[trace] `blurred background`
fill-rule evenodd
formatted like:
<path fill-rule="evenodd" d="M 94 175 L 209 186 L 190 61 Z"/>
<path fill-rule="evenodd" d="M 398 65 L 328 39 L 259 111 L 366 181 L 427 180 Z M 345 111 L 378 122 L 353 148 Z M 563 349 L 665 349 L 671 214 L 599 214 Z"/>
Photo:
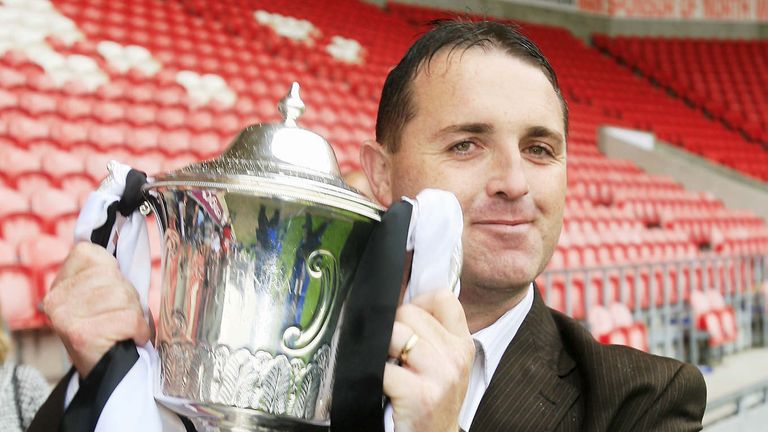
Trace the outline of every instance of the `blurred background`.
<path fill-rule="evenodd" d="M 106 174 L 106 161 L 115 159 L 152 174 L 166 171 L 219 154 L 240 129 L 249 124 L 279 120 L 276 106 L 294 80 L 300 82 L 307 110 L 299 123 L 325 136 L 333 145 L 342 170 L 364 190 L 357 153 L 361 142 L 373 138 L 378 99 L 385 75 L 431 20 L 448 18 L 493 19 L 517 23 L 542 49 L 555 68 L 571 113 L 568 141 L 569 189 L 564 227 L 556 253 L 537 283 L 549 305 L 581 320 L 601 342 L 621 344 L 699 364 L 709 385 L 706 431 L 763 431 L 768 417 L 768 109 L 768 0 L 520 0 L 435 1 L 289 0 L 0 0 L 0 306 L 15 348 L 11 358 L 38 367 L 51 382 L 56 380 L 69 368 L 66 353 L 48 328 L 39 305 L 72 243 L 73 226 L 82 202 Z M 150 220 L 154 272 L 151 303 L 159 303 L 157 276 L 160 265 L 159 234 Z"/>

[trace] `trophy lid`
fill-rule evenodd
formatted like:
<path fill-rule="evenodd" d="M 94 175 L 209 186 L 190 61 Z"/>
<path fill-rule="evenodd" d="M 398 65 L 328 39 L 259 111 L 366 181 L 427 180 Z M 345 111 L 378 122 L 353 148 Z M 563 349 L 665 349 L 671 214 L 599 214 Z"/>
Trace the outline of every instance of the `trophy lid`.
<path fill-rule="evenodd" d="M 378 220 L 383 209 L 346 184 L 342 179 L 334 151 L 328 142 L 320 135 L 298 126 L 297 121 L 306 108 L 299 95 L 299 84 L 294 81 L 288 94 L 277 106 L 283 117 L 283 123 L 250 125 L 240 132 L 220 156 L 206 161 L 195 163 L 177 170 L 156 176 L 154 181 L 147 185 L 148 190 L 159 187 L 172 187 L 200 189 L 219 188 L 285 199 L 302 200 L 344 209 Z"/>

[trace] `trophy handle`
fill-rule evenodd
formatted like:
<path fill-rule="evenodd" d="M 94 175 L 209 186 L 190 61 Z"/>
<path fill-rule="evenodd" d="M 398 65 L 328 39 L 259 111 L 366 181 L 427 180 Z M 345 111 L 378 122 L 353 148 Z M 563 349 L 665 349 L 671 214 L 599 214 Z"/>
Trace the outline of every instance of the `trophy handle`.
<path fill-rule="evenodd" d="M 320 280 L 320 290 L 317 308 L 313 317 L 304 330 L 296 326 L 291 326 L 284 331 L 282 339 L 282 348 L 288 353 L 295 356 L 299 356 L 312 351 L 313 342 L 319 334 L 323 332 L 330 318 L 339 290 L 339 282 L 338 265 L 335 257 L 329 252 L 321 249 L 313 252 L 309 255 L 306 265 L 311 278 Z"/>

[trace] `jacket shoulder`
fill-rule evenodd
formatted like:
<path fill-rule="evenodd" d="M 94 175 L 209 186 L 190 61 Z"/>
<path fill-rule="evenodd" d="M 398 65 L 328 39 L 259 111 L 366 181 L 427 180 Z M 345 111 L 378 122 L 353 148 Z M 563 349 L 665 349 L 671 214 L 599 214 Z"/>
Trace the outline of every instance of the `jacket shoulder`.
<path fill-rule="evenodd" d="M 611 425 L 610 430 L 633 430 L 637 425 L 659 420 L 669 419 L 691 425 L 691 430 L 698 430 L 706 403 L 706 387 L 702 374 L 695 366 L 670 358 L 653 355 L 629 347 L 601 344 L 577 321 L 554 310 L 549 310 L 561 335 L 564 348 L 574 363 L 582 383 L 582 392 L 588 419 L 606 426 Z M 690 430 L 687 427 L 677 430 Z M 665 430 L 661 427 L 653 430 Z M 600 407 L 598 414 L 595 408 Z"/>

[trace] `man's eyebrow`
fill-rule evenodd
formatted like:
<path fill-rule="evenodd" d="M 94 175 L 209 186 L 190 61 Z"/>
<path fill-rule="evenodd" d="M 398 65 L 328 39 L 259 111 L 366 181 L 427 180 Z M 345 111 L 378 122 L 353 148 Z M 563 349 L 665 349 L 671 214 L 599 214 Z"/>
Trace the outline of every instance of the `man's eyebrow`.
<path fill-rule="evenodd" d="M 542 126 L 534 126 L 527 129 L 524 134 L 524 137 L 529 138 L 548 138 L 556 140 L 561 143 L 565 142 L 562 134 L 552 129 Z"/>
<path fill-rule="evenodd" d="M 443 135 L 454 133 L 488 134 L 493 132 L 494 128 L 493 126 L 487 123 L 464 123 L 462 124 L 456 124 L 445 127 L 436 132 L 434 136 L 437 137 Z"/>

